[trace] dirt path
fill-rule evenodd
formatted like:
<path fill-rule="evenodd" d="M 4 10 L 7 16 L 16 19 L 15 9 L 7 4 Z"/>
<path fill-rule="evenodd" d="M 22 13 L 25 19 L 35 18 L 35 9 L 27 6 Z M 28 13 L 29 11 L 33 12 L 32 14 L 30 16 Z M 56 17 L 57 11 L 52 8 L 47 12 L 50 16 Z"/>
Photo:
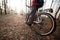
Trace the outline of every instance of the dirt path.
<path fill-rule="evenodd" d="M 57 27 L 55 31 L 55 32 L 50 35 L 46 36 L 41 36 L 37 34 L 32 30 L 31 29 L 30 27 L 25 24 L 25 18 L 23 16 L 11 15 L 13 16 L 9 15 L 2 15 L 4 16 L 0 16 L 0 40 L 60 40 L 60 22 L 58 20 L 57 23 Z"/>

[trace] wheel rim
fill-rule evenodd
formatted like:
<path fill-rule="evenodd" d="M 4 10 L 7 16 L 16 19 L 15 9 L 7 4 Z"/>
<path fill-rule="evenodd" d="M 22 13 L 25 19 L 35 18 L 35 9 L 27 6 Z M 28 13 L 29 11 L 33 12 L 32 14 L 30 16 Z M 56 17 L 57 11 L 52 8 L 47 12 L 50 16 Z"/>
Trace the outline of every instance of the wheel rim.
<path fill-rule="evenodd" d="M 42 23 L 38 24 L 33 24 L 36 31 L 42 35 L 47 35 L 51 33 L 53 31 L 54 27 L 54 21 L 50 15 L 43 15 L 45 14 L 39 16 L 37 17 L 41 17 L 43 19 Z"/>

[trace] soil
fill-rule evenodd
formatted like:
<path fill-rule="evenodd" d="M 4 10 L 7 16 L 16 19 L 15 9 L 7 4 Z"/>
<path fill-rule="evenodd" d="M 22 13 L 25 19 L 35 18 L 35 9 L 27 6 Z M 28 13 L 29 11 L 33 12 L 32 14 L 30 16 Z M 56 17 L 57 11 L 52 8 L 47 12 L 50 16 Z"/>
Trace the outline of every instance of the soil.
<path fill-rule="evenodd" d="M 56 24 L 56 28 L 52 34 L 46 36 L 42 36 L 38 34 L 33 30 L 29 27 L 31 26 L 26 25 L 25 20 L 25 16 L 19 15 L 20 16 L 16 15 L 0 15 L 0 40 L 60 40 L 60 20 L 56 20 L 57 26 Z"/>

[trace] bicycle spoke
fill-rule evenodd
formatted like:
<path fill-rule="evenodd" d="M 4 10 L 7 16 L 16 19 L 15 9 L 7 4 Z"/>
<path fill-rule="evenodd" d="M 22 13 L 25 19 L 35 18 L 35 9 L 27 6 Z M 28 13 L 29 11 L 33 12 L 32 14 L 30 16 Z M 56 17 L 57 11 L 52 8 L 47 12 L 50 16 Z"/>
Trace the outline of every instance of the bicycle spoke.
<path fill-rule="evenodd" d="M 34 25 L 34 29 L 37 30 L 35 31 L 41 34 L 41 35 L 45 35 L 49 34 L 53 31 L 54 27 L 54 20 L 51 16 L 49 13 L 49 15 L 47 14 L 43 14 L 45 13 L 41 14 L 42 15 L 38 16 L 38 21 L 36 17 L 36 21 L 35 19 L 36 23 L 34 24 L 32 25 Z M 39 22 L 40 20 L 41 22 Z M 43 21 L 41 21 L 41 20 L 42 20 Z"/>

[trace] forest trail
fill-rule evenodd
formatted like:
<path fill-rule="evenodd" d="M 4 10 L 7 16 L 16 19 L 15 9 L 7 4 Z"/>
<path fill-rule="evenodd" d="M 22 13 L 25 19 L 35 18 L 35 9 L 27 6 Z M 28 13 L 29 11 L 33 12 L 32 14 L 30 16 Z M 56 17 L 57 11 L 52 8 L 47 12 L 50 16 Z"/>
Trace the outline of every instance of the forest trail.
<path fill-rule="evenodd" d="M 60 40 L 60 21 L 59 20 L 55 21 L 57 22 L 57 25 L 55 30 L 51 35 L 45 36 L 41 36 L 35 33 L 35 31 L 33 31 L 30 27 L 25 24 L 25 16 L 21 16 L 13 15 L 5 15 L 1 16 L 0 14 L 0 40 Z"/>

